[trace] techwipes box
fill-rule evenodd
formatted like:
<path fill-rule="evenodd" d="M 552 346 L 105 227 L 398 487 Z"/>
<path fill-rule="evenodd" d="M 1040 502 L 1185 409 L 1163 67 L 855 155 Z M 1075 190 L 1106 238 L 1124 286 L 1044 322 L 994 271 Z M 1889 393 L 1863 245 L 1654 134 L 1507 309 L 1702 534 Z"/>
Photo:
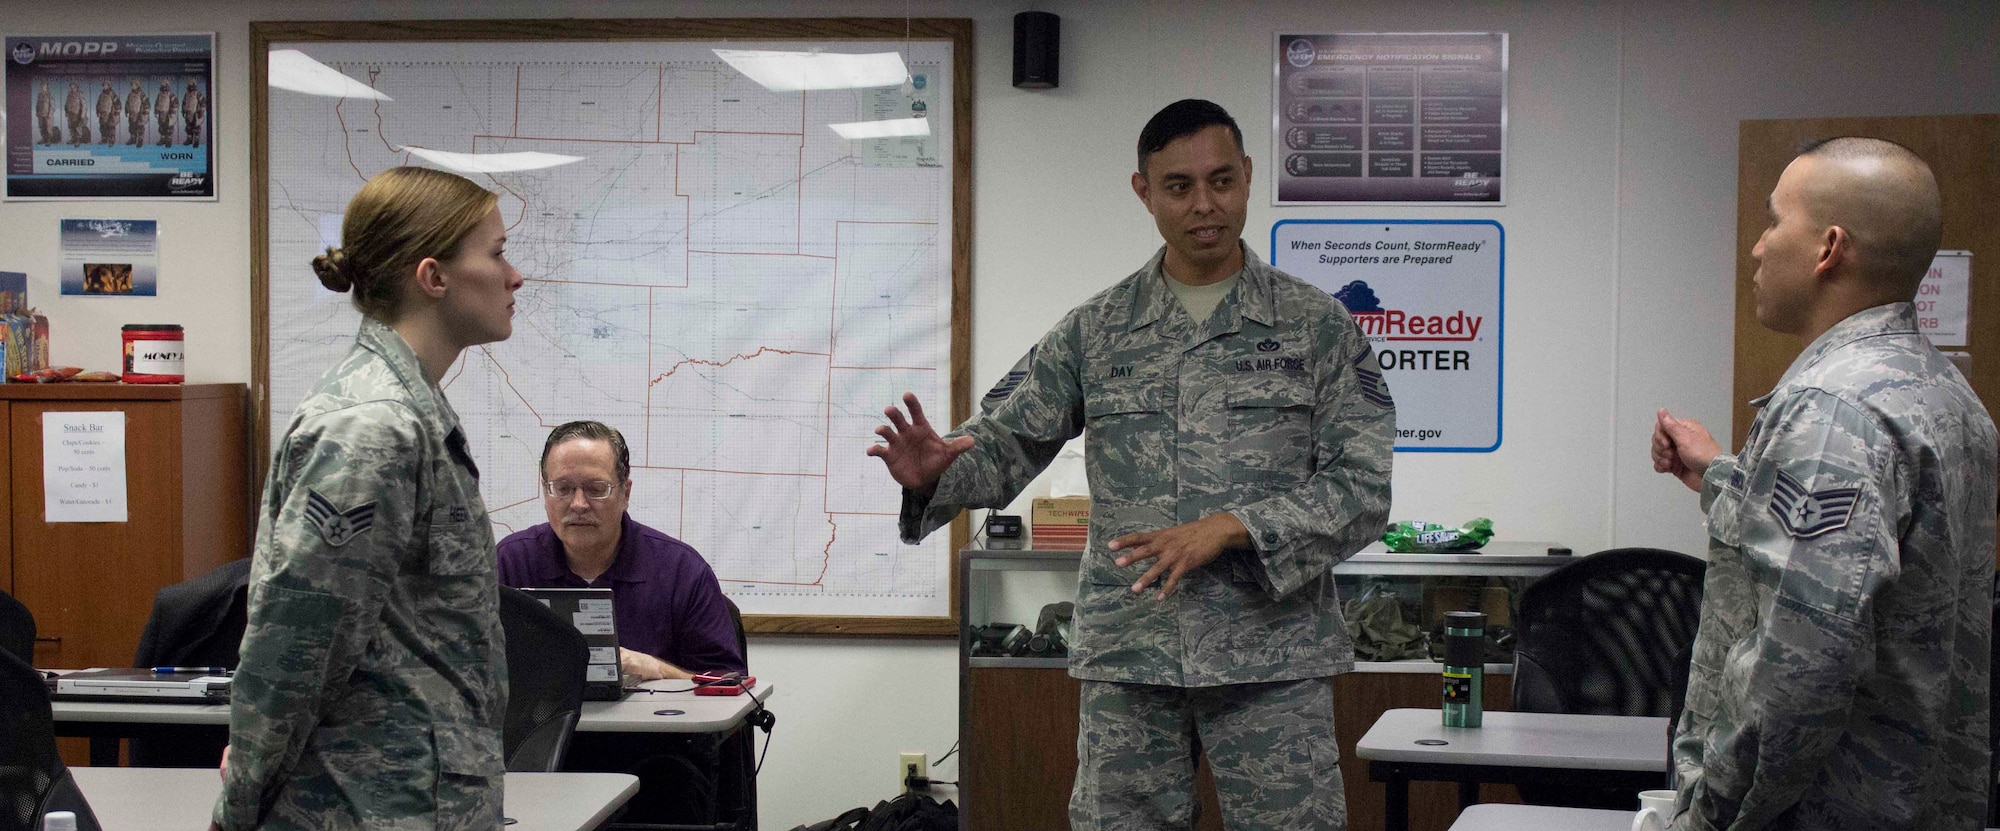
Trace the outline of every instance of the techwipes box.
<path fill-rule="evenodd" d="M 1031 527 L 1031 546 L 1038 550 L 1082 550 L 1087 546 L 1089 520 L 1091 508 L 1089 497 L 1061 497 L 1057 498 L 1037 498 L 1032 501 Z"/>

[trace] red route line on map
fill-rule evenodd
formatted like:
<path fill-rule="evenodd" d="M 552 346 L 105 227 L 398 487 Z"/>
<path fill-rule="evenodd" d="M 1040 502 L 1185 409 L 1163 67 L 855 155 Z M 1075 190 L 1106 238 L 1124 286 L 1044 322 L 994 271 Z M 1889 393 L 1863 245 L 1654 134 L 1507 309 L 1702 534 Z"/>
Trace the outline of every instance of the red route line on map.
<path fill-rule="evenodd" d="M 392 155 L 401 152 L 389 143 L 384 132 L 384 125 L 381 113 L 381 99 L 376 99 L 373 108 L 375 119 L 377 123 L 376 133 L 386 150 Z"/>
<path fill-rule="evenodd" d="M 649 388 L 655 385 L 676 373 L 682 366 L 693 365 L 723 367 L 740 360 L 753 359 L 767 353 L 787 355 L 800 355 L 832 357 L 827 353 L 780 349 L 769 347 L 759 347 L 756 351 L 748 354 L 738 354 L 720 362 L 697 359 L 685 359 L 676 363 L 665 372 L 653 377 L 649 383 Z"/>
<path fill-rule="evenodd" d="M 530 498 L 517 501 L 491 510 L 489 513 L 508 510 L 528 503 L 537 501 L 541 497 L 530 497 Z"/>
<path fill-rule="evenodd" d="M 766 476 L 790 478 L 812 478 L 825 479 L 825 474 L 818 474 L 787 472 L 747 471 L 674 466 L 652 465 L 632 465 L 631 469 L 644 470 L 659 470 L 737 475 Z"/>
<path fill-rule="evenodd" d="M 777 256 L 811 258 L 832 260 L 836 258 L 826 255 L 811 255 L 795 253 L 767 252 L 743 252 L 687 249 L 688 254 L 698 253 L 706 255 L 731 256 Z"/>
<path fill-rule="evenodd" d="M 565 280 L 550 278 L 532 278 L 524 277 L 524 282 L 533 282 L 557 284 L 568 284 L 613 287 L 645 288 L 650 290 L 656 288 L 683 288 L 687 286 L 604 282 L 600 281 L 578 280 Z"/>
<path fill-rule="evenodd" d="M 337 122 L 340 126 L 343 142 L 343 149 L 350 166 L 365 183 L 367 177 L 359 168 L 354 159 L 351 148 L 350 133 L 346 126 L 342 109 L 346 100 L 343 96 L 335 105 L 334 112 Z"/>

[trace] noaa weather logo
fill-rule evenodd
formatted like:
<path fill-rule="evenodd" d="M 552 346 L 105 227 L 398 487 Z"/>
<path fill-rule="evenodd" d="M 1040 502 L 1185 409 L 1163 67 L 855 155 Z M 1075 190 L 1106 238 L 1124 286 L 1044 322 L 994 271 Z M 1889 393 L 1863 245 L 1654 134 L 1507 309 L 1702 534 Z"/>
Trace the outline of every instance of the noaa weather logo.
<path fill-rule="evenodd" d="M 11 52 L 12 57 L 18 64 L 25 65 L 32 63 L 35 55 L 34 47 L 30 43 L 20 42 L 15 45 Z"/>
<path fill-rule="evenodd" d="M 1300 38 L 1292 41 L 1287 45 L 1286 56 L 1288 63 L 1296 68 L 1304 68 L 1312 65 L 1316 57 L 1316 47 L 1310 39 Z"/>
<path fill-rule="evenodd" d="M 925 89 L 927 85 L 927 75 L 915 75 L 911 77 L 911 85 L 914 90 L 920 91 Z"/>
<path fill-rule="evenodd" d="M 1372 289 L 1365 281 L 1355 280 L 1332 294 L 1336 300 L 1340 301 L 1350 313 L 1379 312 L 1384 311 L 1377 296 Z"/>

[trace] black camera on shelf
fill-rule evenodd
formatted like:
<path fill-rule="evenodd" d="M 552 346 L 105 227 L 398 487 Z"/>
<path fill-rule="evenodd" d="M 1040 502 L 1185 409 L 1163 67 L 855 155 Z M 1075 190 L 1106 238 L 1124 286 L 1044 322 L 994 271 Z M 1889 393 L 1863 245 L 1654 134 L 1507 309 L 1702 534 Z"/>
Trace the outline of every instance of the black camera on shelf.
<path fill-rule="evenodd" d="M 982 657 L 1022 657 L 1027 655 L 1029 644 L 1033 637 L 1027 627 L 1019 624 L 995 622 L 974 628 L 971 655 Z"/>
<path fill-rule="evenodd" d="M 977 657 L 1029 657 L 1052 658 L 1066 657 L 1071 634 L 1074 604 L 1070 602 L 1050 603 L 1040 611 L 1035 629 L 1031 630 L 1020 624 L 997 622 L 974 627 L 970 655 Z"/>

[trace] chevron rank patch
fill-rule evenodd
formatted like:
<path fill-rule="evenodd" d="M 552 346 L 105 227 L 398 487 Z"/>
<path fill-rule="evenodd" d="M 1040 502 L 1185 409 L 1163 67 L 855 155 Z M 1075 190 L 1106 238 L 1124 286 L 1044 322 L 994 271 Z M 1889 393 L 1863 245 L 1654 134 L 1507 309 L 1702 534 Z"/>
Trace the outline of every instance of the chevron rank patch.
<path fill-rule="evenodd" d="M 983 403 L 986 407 L 990 408 L 1004 402 L 1019 386 L 1026 379 L 1036 348 L 1031 348 L 1025 357 L 1007 373 L 1003 379 L 984 396 Z"/>
<path fill-rule="evenodd" d="M 324 496 L 309 488 L 305 517 L 329 545 L 336 547 L 343 546 L 372 527 L 376 505 L 373 501 L 342 511 Z"/>
<path fill-rule="evenodd" d="M 1811 538 L 1848 526 L 1861 489 L 1853 487 L 1828 488 L 1810 492 L 1795 478 L 1780 469 L 1776 475 L 1770 509 L 1787 532 L 1799 539 Z"/>
<path fill-rule="evenodd" d="M 1375 368 L 1368 365 L 1372 359 L 1372 353 L 1365 352 L 1357 358 L 1354 365 L 1363 398 L 1379 408 L 1386 409 L 1393 405 L 1393 400 L 1389 394 L 1381 372 Z"/>

